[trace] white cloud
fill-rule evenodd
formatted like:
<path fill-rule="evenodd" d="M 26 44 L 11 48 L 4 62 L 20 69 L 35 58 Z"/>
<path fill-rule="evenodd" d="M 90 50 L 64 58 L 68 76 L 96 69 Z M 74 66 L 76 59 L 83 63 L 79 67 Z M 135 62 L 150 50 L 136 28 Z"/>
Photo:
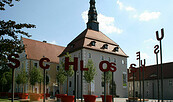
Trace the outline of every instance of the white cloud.
<path fill-rule="evenodd" d="M 146 53 L 141 53 L 141 59 L 145 59 L 148 60 L 152 58 Z"/>
<path fill-rule="evenodd" d="M 54 44 L 57 44 L 55 40 L 48 43 Z"/>
<path fill-rule="evenodd" d="M 147 21 L 155 19 L 158 19 L 160 17 L 161 13 L 159 12 L 150 12 L 146 11 L 142 13 L 135 18 L 137 18 L 141 21 Z"/>
<path fill-rule="evenodd" d="M 144 41 L 144 43 L 155 43 L 153 44 L 157 43 L 157 41 L 152 39 L 152 38 L 149 39 Z"/>
<path fill-rule="evenodd" d="M 118 0 L 117 0 L 117 4 L 118 4 L 120 9 L 123 9 L 124 6 L 123 3 Z"/>
<path fill-rule="evenodd" d="M 135 11 L 136 9 L 130 6 L 129 6 L 125 8 L 127 12 L 128 11 Z"/>
<path fill-rule="evenodd" d="M 88 20 L 88 15 L 87 17 L 88 13 L 88 11 L 84 11 L 81 15 L 82 15 L 82 19 L 83 19 L 86 24 Z"/>
<path fill-rule="evenodd" d="M 129 11 L 136 11 L 136 9 L 130 6 L 126 6 L 121 2 L 119 1 L 121 0 L 117 0 L 117 4 L 119 5 L 120 10 L 126 9 L 124 10 Z"/>
<path fill-rule="evenodd" d="M 114 32 L 119 34 L 123 32 L 123 30 L 119 28 L 117 28 L 114 24 L 115 20 L 114 17 L 108 17 L 101 14 L 98 14 L 98 18 L 99 26 L 100 30 L 107 34 L 109 34 L 114 33 Z M 83 19 L 86 24 L 88 19 L 88 14 L 87 16 L 88 12 L 86 11 L 85 11 L 81 14 Z"/>

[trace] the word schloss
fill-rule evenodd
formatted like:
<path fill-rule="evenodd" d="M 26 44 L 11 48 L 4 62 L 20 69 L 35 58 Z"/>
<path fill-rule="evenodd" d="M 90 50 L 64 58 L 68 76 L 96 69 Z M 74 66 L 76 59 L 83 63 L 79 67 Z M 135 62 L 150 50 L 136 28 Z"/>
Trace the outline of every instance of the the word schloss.
<path fill-rule="evenodd" d="M 99 67 L 102 72 L 109 72 L 107 71 L 115 72 L 117 70 L 116 65 L 115 63 L 111 62 L 111 63 L 107 61 L 102 61 L 99 63 Z M 10 63 L 7 65 L 11 68 L 18 68 L 20 65 L 20 61 L 17 59 L 15 59 L 20 57 L 19 56 L 18 54 L 13 54 L 9 56 L 8 57 L 9 62 L 13 62 L 11 63 Z M 75 71 L 79 70 L 78 69 L 78 58 L 76 57 L 74 57 L 74 62 L 70 62 L 69 59 L 69 57 L 65 57 L 65 70 L 69 70 L 69 65 L 73 65 L 74 66 L 73 69 Z M 47 69 L 51 66 L 47 64 L 45 65 L 44 66 L 44 62 L 50 62 L 50 61 L 49 59 L 44 57 L 45 58 L 41 58 L 39 62 L 39 66 L 44 69 Z M 82 59 L 80 62 L 80 70 L 83 71 L 88 71 L 88 68 L 84 68 L 83 61 Z M 106 68 L 103 67 L 103 65 L 106 65 Z M 15 58 L 13 58 L 14 56 Z"/>

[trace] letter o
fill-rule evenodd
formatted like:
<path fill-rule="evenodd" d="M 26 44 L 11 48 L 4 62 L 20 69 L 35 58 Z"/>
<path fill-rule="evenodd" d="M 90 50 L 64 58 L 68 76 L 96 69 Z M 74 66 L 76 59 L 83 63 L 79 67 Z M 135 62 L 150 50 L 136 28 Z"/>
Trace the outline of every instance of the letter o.
<path fill-rule="evenodd" d="M 100 70 L 103 72 L 108 72 L 110 69 L 110 63 L 107 61 L 101 61 L 99 65 Z M 103 68 L 103 64 L 107 64 L 107 68 L 105 69 Z"/>

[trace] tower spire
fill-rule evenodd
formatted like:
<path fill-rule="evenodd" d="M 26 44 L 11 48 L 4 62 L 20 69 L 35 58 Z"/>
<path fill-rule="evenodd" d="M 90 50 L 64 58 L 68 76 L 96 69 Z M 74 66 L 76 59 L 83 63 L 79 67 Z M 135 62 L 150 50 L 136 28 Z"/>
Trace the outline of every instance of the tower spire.
<path fill-rule="evenodd" d="M 87 25 L 87 29 L 91 29 L 97 31 L 99 31 L 99 22 L 97 20 L 97 13 L 95 5 L 95 0 L 90 0 L 90 8 L 88 14 L 88 20 Z"/>

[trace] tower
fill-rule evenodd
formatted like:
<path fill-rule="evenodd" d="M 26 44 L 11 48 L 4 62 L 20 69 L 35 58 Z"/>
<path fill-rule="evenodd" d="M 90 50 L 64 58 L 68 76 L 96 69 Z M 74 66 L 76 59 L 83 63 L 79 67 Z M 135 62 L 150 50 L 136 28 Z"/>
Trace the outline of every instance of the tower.
<path fill-rule="evenodd" d="M 90 8 L 88 14 L 88 20 L 87 25 L 87 29 L 91 29 L 97 31 L 99 31 L 99 22 L 97 20 L 97 13 L 95 5 L 95 0 L 90 0 Z"/>

